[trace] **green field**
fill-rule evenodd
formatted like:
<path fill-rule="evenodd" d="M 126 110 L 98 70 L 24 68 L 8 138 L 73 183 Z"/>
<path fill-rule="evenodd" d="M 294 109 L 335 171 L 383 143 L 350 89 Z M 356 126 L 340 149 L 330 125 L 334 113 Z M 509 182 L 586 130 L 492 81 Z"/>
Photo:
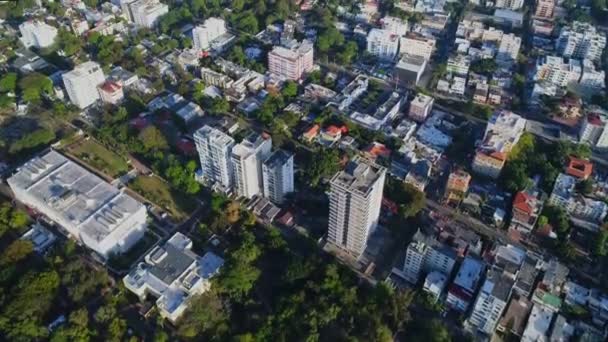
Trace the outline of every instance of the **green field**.
<path fill-rule="evenodd" d="M 97 142 L 91 139 L 87 140 L 83 140 L 70 146 L 67 148 L 68 152 L 72 154 L 84 162 L 101 171 L 112 178 L 115 178 L 129 171 L 129 166 L 126 161 L 117 154 L 109 150 Z"/>
<path fill-rule="evenodd" d="M 159 178 L 155 176 L 145 176 L 139 175 L 129 183 L 129 187 L 153 203 L 165 209 L 176 221 L 180 221 L 190 216 L 190 215 L 196 208 L 196 200 L 190 196 L 179 192 L 171 188 L 169 185 Z"/>

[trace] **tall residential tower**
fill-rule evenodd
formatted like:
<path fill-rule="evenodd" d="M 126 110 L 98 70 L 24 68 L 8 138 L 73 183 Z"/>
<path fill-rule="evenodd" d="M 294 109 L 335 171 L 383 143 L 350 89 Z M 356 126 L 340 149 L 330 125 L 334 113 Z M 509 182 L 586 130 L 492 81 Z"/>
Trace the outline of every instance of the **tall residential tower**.
<path fill-rule="evenodd" d="M 286 194 L 294 191 L 294 184 L 293 155 L 287 151 L 281 150 L 277 150 L 264 162 L 263 167 L 264 196 L 268 198 L 275 203 L 282 203 Z"/>
<path fill-rule="evenodd" d="M 364 158 L 357 158 L 349 162 L 345 170 L 338 172 L 331 180 L 330 206 L 328 236 L 328 241 L 358 257 L 363 253 L 366 247 L 368 238 L 377 225 L 380 212 L 386 169 Z"/>
<path fill-rule="evenodd" d="M 194 137 L 201 164 L 202 176 L 205 181 L 211 184 L 218 185 L 227 190 L 231 187 L 233 180 L 230 162 L 230 157 L 235 143 L 233 138 L 219 130 L 206 125 L 194 133 Z"/>

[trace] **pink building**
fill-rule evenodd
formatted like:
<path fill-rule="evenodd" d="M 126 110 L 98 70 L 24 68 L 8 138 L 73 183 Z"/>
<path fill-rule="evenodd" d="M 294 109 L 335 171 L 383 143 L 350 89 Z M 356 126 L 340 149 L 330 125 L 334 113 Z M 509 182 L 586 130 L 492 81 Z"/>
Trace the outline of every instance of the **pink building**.
<path fill-rule="evenodd" d="M 291 80 L 300 80 L 304 75 L 312 70 L 314 65 L 314 56 L 313 44 L 306 40 L 301 43 L 296 45 L 291 48 L 287 48 L 282 46 L 275 46 L 268 56 L 269 71 L 274 74 L 284 77 Z"/>

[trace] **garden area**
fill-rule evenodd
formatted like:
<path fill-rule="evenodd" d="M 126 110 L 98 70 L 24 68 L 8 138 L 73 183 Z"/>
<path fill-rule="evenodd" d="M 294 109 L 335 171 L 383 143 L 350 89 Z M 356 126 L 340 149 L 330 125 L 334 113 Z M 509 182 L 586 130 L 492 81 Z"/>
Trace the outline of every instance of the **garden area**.
<path fill-rule="evenodd" d="M 129 166 L 123 158 L 117 154 L 109 150 L 99 143 L 91 139 L 86 140 L 81 140 L 81 141 L 66 147 L 66 151 L 96 169 L 113 178 L 116 178 L 128 172 L 129 170 Z"/>
<path fill-rule="evenodd" d="M 128 185 L 130 188 L 155 204 L 165 209 L 177 222 L 187 218 L 196 208 L 196 200 L 192 197 L 173 189 L 166 182 L 155 176 L 147 176 L 139 175 Z"/>

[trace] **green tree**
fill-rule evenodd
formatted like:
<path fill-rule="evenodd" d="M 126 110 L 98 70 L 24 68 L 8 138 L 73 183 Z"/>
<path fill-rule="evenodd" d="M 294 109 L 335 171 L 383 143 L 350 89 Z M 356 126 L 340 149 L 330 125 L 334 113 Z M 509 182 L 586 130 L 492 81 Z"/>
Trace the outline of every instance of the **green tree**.
<path fill-rule="evenodd" d="M 31 73 L 20 79 L 18 83 L 20 91 L 21 91 L 23 100 L 29 102 L 39 102 L 43 94 L 51 94 L 53 89 L 52 82 L 49 78 L 42 74 L 38 73 Z"/>
<path fill-rule="evenodd" d="M 185 340 L 209 340 L 211 336 L 215 339 L 219 339 L 228 329 L 227 323 L 228 317 L 226 310 L 220 298 L 213 289 L 193 299 L 186 312 L 178 323 L 177 335 Z"/>
<path fill-rule="evenodd" d="M 9 153 L 16 154 L 24 150 L 34 149 L 44 145 L 47 145 L 56 138 L 55 134 L 52 130 L 44 128 L 39 129 L 24 135 L 18 140 L 12 143 L 9 148 Z"/>
<path fill-rule="evenodd" d="M 297 96 L 298 90 L 298 86 L 296 82 L 292 81 L 287 81 L 284 86 L 281 93 L 283 97 L 289 99 Z"/>
<path fill-rule="evenodd" d="M 0 237 L 4 236 L 5 233 L 11 230 L 19 230 L 25 228 L 29 222 L 29 218 L 25 212 L 17 209 L 13 207 L 10 203 L 5 202 L 0 205 Z"/>
<path fill-rule="evenodd" d="M 70 314 L 67 324 L 56 330 L 51 337 L 51 342 L 75 341 L 84 342 L 89 341 L 91 337 L 91 332 L 88 326 L 89 320 L 87 308 L 80 308 Z"/>
<path fill-rule="evenodd" d="M 13 72 L 10 72 L 5 74 L 1 79 L 0 77 L 0 92 L 7 93 L 5 92 L 10 92 L 14 93 L 16 89 L 17 83 L 17 74 Z"/>
<path fill-rule="evenodd" d="M 83 40 L 79 37 L 72 33 L 64 29 L 60 29 L 57 36 L 56 43 L 59 50 L 62 50 L 65 55 L 69 57 L 78 54 L 82 50 L 83 44 Z M 98 1 L 94 0 L 92 1 Z"/>
<path fill-rule="evenodd" d="M 168 149 L 168 143 L 165 137 L 161 131 L 153 125 L 150 125 L 145 128 L 139 133 L 139 138 L 143 145 L 146 151 L 151 151 L 164 150 Z"/>
<path fill-rule="evenodd" d="M 603 257 L 607 255 L 608 253 L 608 228 L 604 225 L 601 229 L 599 233 L 597 238 L 595 240 L 593 250 L 594 255 Z"/>
<path fill-rule="evenodd" d="M 7 297 L 0 312 L 0 330 L 6 339 L 12 341 L 19 341 L 42 340 L 48 335 L 48 331 L 45 325 L 46 316 L 51 308 L 59 287 L 59 275 L 54 271 L 47 271 L 43 272 L 30 272 L 23 276 Z"/>
<path fill-rule="evenodd" d="M 8 265 L 12 265 L 17 263 L 26 258 L 33 252 L 33 246 L 31 242 L 32 241 L 19 239 L 12 242 L 4 251 L 0 257 L 0 267 L 4 267 Z"/>
<path fill-rule="evenodd" d="M 246 231 L 241 233 L 242 237 L 241 245 L 231 253 L 220 274 L 219 279 L 219 285 L 222 292 L 227 294 L 232 299 L 238 301 L 244 298 L 249 292 L 261 274 L 260 270 L 253 264 L 261 254 L 261 250 L 255 243 L 255 236 L 251 233 Z"/>

